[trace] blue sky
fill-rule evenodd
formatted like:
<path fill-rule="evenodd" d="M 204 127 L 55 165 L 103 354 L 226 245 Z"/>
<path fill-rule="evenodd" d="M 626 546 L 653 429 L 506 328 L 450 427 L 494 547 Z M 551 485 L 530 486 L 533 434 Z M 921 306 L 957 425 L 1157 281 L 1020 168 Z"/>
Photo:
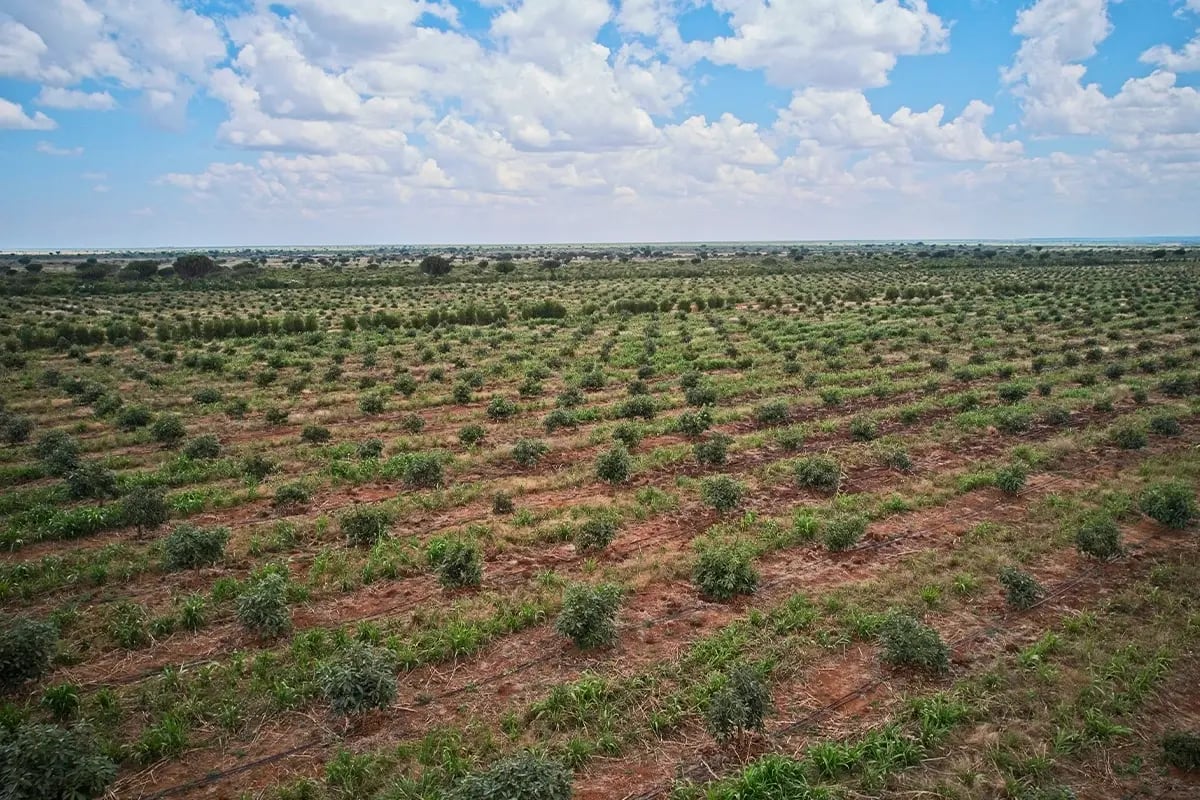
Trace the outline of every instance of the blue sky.
<path fill-rule="evenodd" d="M 289 0 L 272 4 L 237 0 L 0 0 L 0 164 L 11 188 L 0 200 L 0 249 L 155 246 L 467 242 L 1193 235 L 1200 192 L 1200 0 L 1038 0 L 1021 4 L 994 0 L 681 0 L 487 0 L 481 3 L 423 0 Z"/>

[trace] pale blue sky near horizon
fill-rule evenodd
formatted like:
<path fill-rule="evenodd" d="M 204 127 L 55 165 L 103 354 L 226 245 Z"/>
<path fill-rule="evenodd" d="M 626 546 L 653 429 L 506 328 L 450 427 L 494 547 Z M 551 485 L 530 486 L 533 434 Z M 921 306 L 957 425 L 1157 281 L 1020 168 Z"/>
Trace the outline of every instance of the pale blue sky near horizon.
<path fill-rule="evenodd" d="M 619 2 L 340 0 L 178 2 L 174 0 L 0 0 L 0 166 L 10 190 L 0 199 L 0 249 L 30 248 L 377 243 L 1193 236 L 1200 193 L 1200 0 L 927 0 L 748 0 Z"/>

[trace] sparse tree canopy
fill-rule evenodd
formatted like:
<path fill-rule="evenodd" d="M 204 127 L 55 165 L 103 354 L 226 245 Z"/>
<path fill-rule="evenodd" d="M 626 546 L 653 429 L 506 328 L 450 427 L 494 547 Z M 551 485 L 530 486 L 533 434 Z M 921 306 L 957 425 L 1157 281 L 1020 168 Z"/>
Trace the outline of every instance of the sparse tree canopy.
<path fill-rule="evenodd" d="M 443 256 L 439 255 L 428 255 L 421 260 L 420 265 L 421 272 L 432 277 L 444 276 L 450 272 L 452 268 L 452 264 L 450 260 Z"/>
<path fill-rule="evenodd" d="M 217 264 L 208 255 L 195 253 L 178 256 L 173 265 L 175 274 L 186 280 L 202 278 L 217 270 Z"/>

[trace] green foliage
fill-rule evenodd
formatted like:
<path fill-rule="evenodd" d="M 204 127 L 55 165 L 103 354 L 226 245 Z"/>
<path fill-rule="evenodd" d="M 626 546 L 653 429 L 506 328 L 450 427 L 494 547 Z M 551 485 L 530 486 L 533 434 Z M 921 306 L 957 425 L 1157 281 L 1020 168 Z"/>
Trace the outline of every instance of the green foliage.
<path fill-rule="evenodd" d="M 649 397 L 644 395 L 640 395 L 629 398 L 618 407 L 617 412 L 619 416 L 628 419 L 639 418 L 647 420 L 653 419 L 656 411 L 654 401 Z"/>
<path fill-rule="evenodd" d="M 359 713 L 372 709 L 388 707 L 396 696 L 395 657 L 389 650 L 360 642 L 352 642 L 347 649 L 320 665 L 316 674 L 316 681 L 335 715 L 347 715 Z"/>
<path fill-rule="evenodd" d="M 481 443 L 484 439 L 486 435 L 486 430 L 482 425 L 476 424 L 469 424 L 460 429 L 458 435 L 459 440 L 465 447 L 473 447 Z"/>
<path fill-rule="evenodd" d="M 1025 485 L 1027 478 L 1027 470 L 1021 463 L 1012 463 L 996 470 L 994 480 L 996 486 L 1005 493 L 1013 495 L 1018 494 Z"/>
<path fill-rule="evenodd" d="M 1122 554 L 1120 529 L 1114 519 L 1106 515 L 1095 515 L 1085 520 L 1077 529 L 1075 539 L 1077 548 L 1081 553 L 1103 560 L 1110 560 Z"/>
<path fill-rule="evenodd" d="M 221 448 L 219 441 L 215 435 L 209 434 L 204 434 L 191 439 L 183 446 L 182 453 L 190 459 L 199 460 L 210 460 L 219 457 Z"/>
<path fill-rule="evenodd" d="M 121 502 L 121 517 L 124 524 L 135 526 L 139 533 L 149 529 L 154 529 L 165 523 L 169 518 L 169 507 L 164 493 L 159 489 L 147 489 L 129 493 Z"/>
<path fill-rule="evenodd" d="M 114 498 L 118 496 L 117 479 L 115 473 L 96 462 L 86 461 L 80 463 L 65 476 L 65 483 L 69 497 L 73 499 L 99 499 Z"/>
<path fill-rule="evenodd" d="M 48 431 L 40 437 L 34 446 L 35 453 L 45 466 L 49 474 L 64 477 L 80 465 L 78 443 L 64 431 Z"/>
<path fill-rule="evenodd" d="M 784 401 L 773 401 L 758 405 L 753 411 L 753 419 L 759 426 L 773 426 L 786 424 L 790 411 L 788 404 Z"/>
<path fill-rule="evenodd" d="M 512 498 L 509 494 L 502 492 L 498 492 L 493 496 L 492 511 L 493 514 L 498 515 L 511 514 L 514 510 L 514 503 Z"/>
<path fill-rule="evenodd" d="M 590 649 L 612 644 L 617 640 L 616 617 L 622 597 L 622 588 L 611 584 L 600 584 L 595 586 L 579 583 L 568 585 L 565 591 L 561 610 L 555 626 L 558 633 L 568 638 L 580 649 Z"/>
<path fill-rule="evenodd" d="M 1132 422 L 1125 422 L 1112 426 L 1109 431 L 1109 439 L 1115 445 L 1123 449 L 1142 449 L 1148 444 L 1148 437 L 1144 428 L 1139 424 Z"/>
<path fill-rule="evenodd" d="M 509 419 L 517 413 L 519 409 L 515 402 L 501 396 L 494 396 L 487 406 L 486 413 L 489 418 L 495 421 L 501 421 Z"/>
<path fill-rule="evenodd" d="M 132 431 L 148 425 L 153 417 L 152 412 L 143 405 L 127 405 L 120 408 L 115 417 L 115 422 L 118 428 L 127 431 Z"/>
<path fill-rule="evenodd" d="M 427 488 L 433 488 L 440 487 L 444 480 L 444 470 L 442 462 L 436 454 L 422 453 L 411 453 L 403 456 L 400 471 L 402 480 L 409 486 Z"/>
<path fill-rule="evenodd" d="M 431 277 L 438 277 L 446 275 L 450 273 L 452 269 L 452 264 L 451 260 L 443 256 L 435 254 L 424 256 L 419 265 L 421 272 Z"/>
<path fill-rule="evenodd" d="M 877 424 L 870 418 L 863 416 L 855 416 L 850 423 L 850 430 L 851 438 L 855 441 L 869 441 L 878 437 L 879 433 Z"/>
<path fill-rule="evenodd" d="M 308 487 L 299 482 L 292 482 L 278 486 L 274 493 L 272 504 L 278 508 L 299 506 L 307 503 L 311 500 L 312 494 Z"/>
<path fill-rule="evenodd" d="M 5 800 L 84 800 L 101 796 L 116 776 L 117 766 L 107 757 L 89 729 L 82 726 L 70 729 L 52 725 L 25 723 L 13 728 L 0 725 L 0 782 Z"/>
<path fill-rule="evenodd" d="M 188 523 L 177 525 L 163 540 L 163 569 L 170 571 L 192 569 L 215 564 L 223 557 L 225 547 L 230 535 L 229 529 L 224 527 L 201 528 Z"/>
<path fill-rule="evenodd" d="M 1162 741 L 1164 759 L 1168 764 L 1181 770 L 1194 772 L 1200 770 L 1200 733 L 1194 732 L 1181 732 L 1177 731 L 1166 734 Z"/>
<path fill-rule="evenodd" d="M 711 410 L 707 408 L 703 408 L 698 411 L 685 411 L 676 419 L 674 427 L 681 433 L 690 437 L 698 437 L 711 427 L 713 421 Z"/>
<path fill-rule="evenodd" d="M 540 440 L 525 438 L 517 441 L 514 445 L 511 452 L 512 457 L 521 467 L 531 467 L 537 464 L 549 451 L 549 446 Z"/>
<path fill-rule="evenodd" d="M 643 431 L 637 424 L 628 422 L 623 422 L 614 427 L 612 434 L 612 438 L 628 449 L 631 450 L 637 446 L 643 437 Z"/>
<path fill-rule="evenodd" d="M 0 693 L 7 692 L 30 680 L 38 678 L 49 670 L 52 659 L 57 649 L 58 633 L 54 625 L 23 616 L 14 618 L 0 618 Z"/>
<path fill-rule="evenodd" d="M 882 649 L 881 658 L 886 663 L 898 666 L 907 666 L 937 673 L 946 671 L 949 666 L 949 649 L 936 630 L 906 612 L 894 611 L 887 616 L 880 629 L 879 636 Z"/>
<path fill-rule="evenodd" d="M 466 776 L 451 793 L 451 800 L 569 800 L 572 794 L 570 771 L 558 762 L 528 751 L 500 760 L 485 770 Z"/>
<path fill-rule="evenodd" d="M 149 429 L 154 440 L 168 447 L 175 447 L 185 438 L 186 430 L 180 417 L 174 414 L 160 414 Z"/>
<path fill-rule="evenodd" d="M 272 570 L 252 578 L 243 588 L 237 600 L 236 615 L 239 622 L 248 629 L 257 634 L 266 637 L 276 637 L 291 629 L 291 613 L 287 603 L 286 596 L 288 582 L 285 575 Z"/>
<path fill-rule="evenodd" d="M 314 424 L 308 424 L 303 427 L 301 434 L 301 440 L 307 443 L 314 444 L 326 443 L 331 439 L 332 435 L 328 428 Z"/>
<path fill-rule="evenodd" d="M 822 541 L 829 551 L 839 552 L 849 549 L 860 541 L 867 528 L 867 520 L 864 516 L 855 514 L 839 514 L 826 522 L 822 532 Z"/>
<path fill-rule="evenodd" d="M 255 453 L 242 458 L 241 471 L 248 481 L 259 483 L 278 468 L 277 464 L 261 454 Z"/>
<path fill-rule="evenodd" d="M 730 512 L 739 506 L 745 493 L 745 486 L 731 477 L 724 475 L 717 475 L 705 479 L 701 482 L 700 495 L 704 503 L 722 513 Z"/>
<path fill-rule="evenodd" d="M 577 529 L 574 538 L 574 543 L 577 550 L 581 552 L 593 552 L 603 550 L 612 542 L 616 535 L 618 528 L 617 524 L 614 520 L 606 518 L 595 518 L 584 521 Z"/>
<path fill-rule="evenodd" d="M 693 453 L 700 464 L 712 466 L 719 466 L 726 463 L 728 456 L 728 449 L 732 441 L 731 437 L 720 433 L 712 435 L 701 441 L 696 442 L 693 446 Z"/>
<path fill-rule="evenodd" d="M 698 547 L 697 558 L 693 568 L 693 582 L 704 597 L 714 601 L 725 602 L 739 595 L 753 594 L 758 588 L 759 576 L 752 563 L 752 554 L 747 547 L 734 543 L 702 542 Z"/>
<path fill-rule="evenodd" d="M 58 721 L 65 721 L 75 716 L 80 706 L 80 686 L 70 683 L 62 683 L 46 687 L 39 702 L 40 706 L 48 711 Z"/>
<path fill-rule="evenodd" d="M 600 479 L 612 484 L 622 483 L 628 480 L 632 471 L 632 459 L 627 449 L 619 443 L 597 457 L 595 465 L 595 473 Z"/>
<path fill-rule="evenodd" d="M 0 412 L 0 437 L 7 445 L 16 445 L 28 441 L 34 428 L 34 424 L 31 418 L 27 416 Z"/>
<path fill-rule="evenodd" d="M 999 574 L 999 580 L 1006 593 L 1006 600 L 1010 606 L 1019 610 L 1028 609 L 1037 603 L 1044 595 L 1044 591 L 1041 586 L 1032 575 L 1011 565 L 1002 568 Z"/>
<path fill-rule="evenodd" d="M 828 456 L 811 456 L 797 460 L 794 469 L 795 482 L 801 487 L 827 492 L 835 492 L 841 484 L 841 472 L 839 464 Z"/>
<path fill-rule="evenodd" d="M 350 510 L 342 513 L 339 518 L 340 529 L 352 546 L 371 546 L 387 534 L 387 530 L 390 523 L 390 516 L 385 508 L 357 505 Z"/>
<path fill-rule="evenodd" d="M 724 684 L 710 696 L 704 710 L 705 722 L 711 734 L 720 741 L 725 741 L 733 737 L 740 737 L 748 731 L 761 731 L 771 706 L 770 692 L 761 675 L 751 667 L 737 663 L 725 676 Z"/>
<path fill-rule="evenodd" d="M 1139 494 L 1138 503 L 1141 512 L 1158 522 L 1169 527 L 1181 529 L 1186 527 L 1198 516 L 1194 490 L 1187 482 L 1171 480 L 1151 483 Z"/>
<path fill-rule="evenodd" d="M 479 547 L 476 543 L 465 539 L 440 537 L 430 542 L 427 552 L 429 564 L 436 570 L 440 584 L 448 589 L 479 586 L 482 580 L 483 560 Z"/>
<path fill-rule="evenodd" d="M 1149 430 L 1156 435 L 1170 437 L 1179 436 L 1182 432 L 1182 427 L 1177 419 L 1171 416 L 1164 414 L 1159 414 L 1150 418 L 1149 423 Z"/>

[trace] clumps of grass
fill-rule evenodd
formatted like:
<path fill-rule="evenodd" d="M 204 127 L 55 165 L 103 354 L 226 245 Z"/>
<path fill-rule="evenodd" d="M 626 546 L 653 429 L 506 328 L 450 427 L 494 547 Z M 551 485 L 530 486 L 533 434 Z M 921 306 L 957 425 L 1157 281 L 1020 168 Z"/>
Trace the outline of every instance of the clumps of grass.
<path fill-rule="evenodd" d="M 240 623 L 248 629 L 261 636 L 274 638 L 280 636 L 291 628 L 291 612 L 287 602 L 287 593 L 288 583 L 286 575 L 276 569 L 268 569 L 251 579 L 243 588 L 237 599 L 236 616 Z"/>
<path fill-rule="evenodd" d="M 317 670 L 316 679 L 321 691 L 334 713 L 342 716 L 360 713 L 371 709 L 388 707 L 396 696 L 395 657 L 391 651 L 361 642 L 354 642 L 341 653 L 325 662 Z"/>
<path fill-rule="evenodd" d="M 483 558 L 477 543 L 456 537 L 436 537 L 427 545 L 426 557 L 432 569 L 434 569 L 442 586 L 448 589 L 462 588 L 479 586 L 482 580 Z"/>
<path fill-rule="evenodd" d="M 546 443 L 536 439 L 525 438 L 516 442 L 511 451 L 512 458 L 522 467 L 531 467 L 535 465 L 548 453 L 550 448 Z"/>
<path fill-rule="evenodd" d="M 701 482 L 700 495 L 703 502 L 721 513 L 727 513 L 737 508 L 741 503 L 745 493 L 745 485 L 726 475 L 717 475 L 705 479 Z"/>
<path fill-rule="evenodd" d="M 574 536 L 574 542 L 576 549 L 580 552 L 596 552 L 605 549 L 614 539 L 619 529 L 616 520 L 605 518 L 594 518 L 584 521 L 576 530 Z"/>
<path fill-rule="evenodd" d="M 164 570 L 173 571 L 198 568 L 213 565 L 222 559 L 230 534 L 229 528 L 224 527 L 202 528 L 188 523 L 184 523 L 175 527 L 163 540 L 162 564 Z"/>
<path fill-rule="evenodd" d="M 1170 765 L 1178 769 L 1186 771 L 1200 771 L 1200 732 L 1185 731 L 1168 733 L 1163 739 L 1162 743 L 1164 760 Z"/>
<path fill-rule="evenodd" d="M 1022 463 L 1015 462 L 1008 465 L 1001 467 L 995 471 L 994 480 L 996 487 L 1006 494 L 1016 495 L 1024 488 L 1028 475 L 1026 467 Z"/>
<path fill-rule="evenodd" d="M 999 580 L 1005 591 L 1007 604 L 1014 609 L 1025 610 L 1034 606 L 1044 597 L 1045 593 L 1043 588 L 1032 575 L 1014 566 L 1009 565 L 1002 568 L 999 574 Z"/>
<path fill-rule="evenodd" d="M 591 585 L 575 582 L 566 588 L 560 613 L 555 624 L 556 631 L 569 639 L 581 650 L 591 649 L 613 644 L 617 640 L 616 617 L 623 594 L 620 587 L 612 584 Z"/>
<path fill-rule="evenodd" d="M 758 588 L 759 576 L 752 563 L 752 552 L 744 545 L 711 541 L 699 543 L 697 556 L 693 569 L 693 582 L 706 599 L 725 602 L 736 596 L 753 594 Z"/>
<path fill-rule="evenodd" d="M 881 464 L 886 467 L 901 472 L 912 472 L 914 465 L 911 456 L 904 448 L 897 446 L 883 448 L 880 452 L 879 456 Z"/>
<path fill-rule="evenodd" d="M 937 631 L 909 613 L 895 610 L 886 617 L 879 630 L 879 640 L 882 648 L 881 660 L 894 666 L 911 667 L 934 673 L 943 673 L 949 668 L 949 649 Z"/>
<path fill-rule="evenodd" d="M 15 689 L 27 681 L 39 678 L 48 671 L 57 648 L 58 632 L 54 625 L 28 617 L 22 617 L 0 619 L 0 688 L 0 693 Z"/>
<path fill-rule="evenodd" d="M 1141 492 L 1138 499 L 1138 506 L 1143 514 L 1166 526 L 1179 529 L 1187 527 L 1197 516 L 1197 509 L 1194 491 L 1191 486 L 1182 481 L 1160 481 L 1152 483 Z"/>
<path fill-rule="evenodd" d="M 836 492 L 841 482 L 841 472 L 839 464 L 829 456 L 809 456 L 798 460 L 794 467 L 794 477 L 798 486 L 825 492 Z"/>
<path fill-rule="evenodd" d="M 533 752 L 523 752 L 496 762 L 486 769 L 467 776 L 451 791 L 450 800 L 568 800 L 572 795 L 572 773 L 559 762 Z"/>
<path fill-rule="evenodd" d="M 387 510 L 381 507 L 365 506 L 356 506 L 352 509 L 342 513 L 339 519 L 339 525 L 349 544 L 353 546 L 371 546 L 386 535 L 391 520 Z"/>
<path fill-rule="evenodd" d="M 632 459 L 627 449 L 619 443 L 597 457 L 595 467 L 595 472 L 598 478 L 611 484 L 617 484 L 627 482 L 632 472 Z"/>
<path fill-rule="evenodd" d="M 822 541 L 826 548 L 833 552 L 845 551 L 855 546 L 861 539 L 865 533 L 868 524 L 866 517 L 856 514 L 840 514 L 828 520 L 825 524 L 821 535 Z"/>
<path fill-rule="evenodd" d="M 723 684 L 709 698 L 704 710 L 706 726 L 715 739 L 722 742 L 741 737 L 749 731 L 762 731 L 766 716 L 771 710 L 771 700 L 768 686 L 760 673 L 748 665 L 738 664 L 732 667 L 724 677 Z"/>
<path fill-rule="evenodd" d="M 862 416 L 856 416 L 851 420 L 849 428 L 852 440 L 857 441 L 871 441 L 878 437 L 879 433 L 878 426 L 876 422 L 868 417 Z"/>
<path fill-rule="evenodd" d="M 1106 515 L 1096 515 L 1084 520 L 1077 530 L 1075 537 L 1076 546 L 1080 553 L 1102 560 L 1111 560 L 1122 554 L 1120 529 L 1114 519 Z"/>

